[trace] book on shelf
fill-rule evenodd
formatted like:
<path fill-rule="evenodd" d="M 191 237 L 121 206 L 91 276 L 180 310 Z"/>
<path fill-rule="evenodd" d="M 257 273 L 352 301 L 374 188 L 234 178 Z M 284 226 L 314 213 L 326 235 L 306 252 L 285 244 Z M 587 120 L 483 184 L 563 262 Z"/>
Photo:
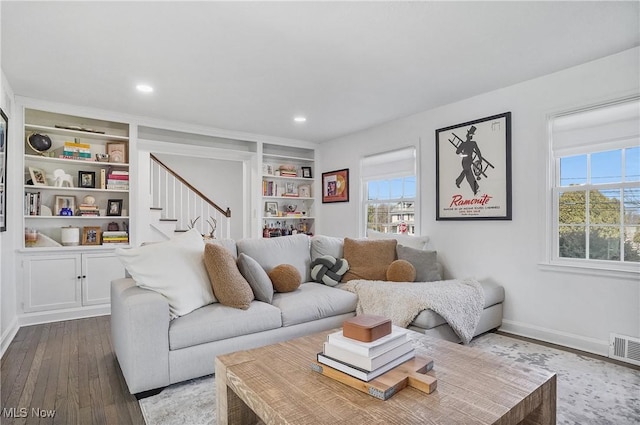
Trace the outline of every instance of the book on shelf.
<path fill-rule="evenodd" d="M 41 205 L 41 192 L 26 192 L 25 195 L 25 202 L 24 215 L 29 216 L 35 216 L 40 215 Z"/>
<path fill-rule="evenodd" d="M 327 336 L 327 342 L 366 357 L 374 357 L 392 349 L 402 344 L 407 341 L 407 337 L 408 329 L 403 328 L 396 326 L 392 326 L 392 333 L 371 342 L 362 342 L 344 336 L 342 330 L 332 333 Z"/>
<path fill-rule="evenodd" d="M 322 353 L 317 353 L 317 361 L 320 363 L 347 374 L 363 381 L 367 382 L 383 374 L 405 362 L 415 357 L 415 352 L 414 349 L 372 371 L 368 371 L 351 365 L 330 357 Z"/>
<path fill-rule="evenodd" d="M 127 173 L 126 175 L 120 174 L 115 174 L 114 172 L 110 172 L 112 173 L 108 174 L 108 179 L 110 180 L 127 181 L 129 180 L 129 176 Z"/>
<path fill-rule="evenodd" d="M 342 362 L 367 371 L 372 371 L 414 350 L 413 345 L 408 339 L 402 344 L 376 356 L 370 357 L 357 354 L 347 349 L 332 344 L 328 342 L 324 342 L 323 349 L 323 354 L 329 357 Z"/>
<path fill-rule="evenodd" d="M 129 171 L 125 170 L 110 170 L 110 174 L 115 175 L 120 175 L 127 176 L 129 175 Z"/>
<path fill-rule="evenodd" d="M 105 169 L 101 169 L 100 172 L 100 189 L 106 189 L 106 171 Z"/>

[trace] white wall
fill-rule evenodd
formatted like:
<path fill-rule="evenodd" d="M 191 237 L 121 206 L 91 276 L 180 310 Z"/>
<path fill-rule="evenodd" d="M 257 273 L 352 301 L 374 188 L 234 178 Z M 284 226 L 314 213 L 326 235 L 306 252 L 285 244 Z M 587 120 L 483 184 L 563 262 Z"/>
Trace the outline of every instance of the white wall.
<path fill-rule="evenodd" d="M 492 280 L 504 286 L 506 293 L 503 329 L 513 332 L 602 354 L 607 354 L 610 331 L 640 338 L 640 283 L 637 276 L 615 277 L 605 275 L 570 273 L 540 268 L 539 263 L 544 260 L 546 237 L 545 212 L 548 195 L 546 172 L 548 145 L 546 118 L 549 113 L 570 109 L 640 92 L 639 70 L 640 47 L 563 71 L 424 112 L 355 134 L 324 143 L 319 148 L 321 171 L 349 168 L 351 180 L 351 199 L 349 203 L 321 205 L 318 233 L 339 236 L 360 236 L 359 184 L 359 160 L 364 155 L 413 144 L 420 147 L 420 233 L 429 236 L 450 277 L 459 278 L 469 276 Z M 441 128 L 508 111 L 512 112 L 513 221 L 437 222 L 435 218 L 435 130 Z"/>
<path fill-rule="evenodd" d="M 7 226 L 7 231 L 0 233 L 0 347 L 0 354 L 4 352 L 17 330 L 16 293 L 16 280 L 15 253 L 13 243 L 17 234 L 23 235 L 22 231 L 16 228 L 15 224 L 20 221 L 11 215 L 15 213 L 15 208 L 6 215 L 8 221 Z M 3 72 L 0 76 L 0 106 L 9 119 L 9 131 L 7 144 L 8 164 L 9 169 L 8 176 L 14 175 L 13 168 L 16 164 L 15 160 L 17 152 L 16 143 L 17 139 L 13 136 L 17 134 L 13 115 L 14 95 Z M 11 198 L 7 198 L 7 210 L 12 201 Z M 8 197 L 12 195 L 8 192 Z"/>
<path fill-rule="evenodd" d="M 232 213 L 231 228 L 231 238 L 237 240 L 243 238 L 243 217 L 242 212 L 245 207 L 243 197 L 244 174 L 242 161 L 224 160 L 175 155 L 155 154 L 158 158 L 223 209 L 230 208 Z M 199 219 L 206 221 L 207 217 L 202 217 Z"/>

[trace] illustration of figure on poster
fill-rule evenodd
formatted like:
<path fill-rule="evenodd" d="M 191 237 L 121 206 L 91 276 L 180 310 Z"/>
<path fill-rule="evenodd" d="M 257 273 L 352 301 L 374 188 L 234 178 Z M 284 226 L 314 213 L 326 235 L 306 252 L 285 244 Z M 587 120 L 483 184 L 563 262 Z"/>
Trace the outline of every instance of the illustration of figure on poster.
<path fill-rule="evenodd" d="M 494 168 L 492 164 L 483 157 L 477 143 L 473 138 L 478 127 L 472 125 L 467 131 L 466 140 L 463 140 L 452 132 L 453 138 L 448 140 L 456 149 L 456 154 L 462 158 L 461 164 L 462 170 L 460 174 L 455 181 L 456 187 L 460 188 L 460 185 L 465 177 L 474 195 L 478 194 L 479 186 L 478 182 L 483 177 L 488 177 L 486 172 L 489 167 Z"/>

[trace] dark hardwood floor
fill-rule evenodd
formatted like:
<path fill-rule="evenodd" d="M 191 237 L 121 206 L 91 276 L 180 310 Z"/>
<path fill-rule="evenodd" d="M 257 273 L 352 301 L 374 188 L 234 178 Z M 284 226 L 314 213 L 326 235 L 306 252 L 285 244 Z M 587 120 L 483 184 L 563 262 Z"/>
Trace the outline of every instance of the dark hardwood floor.
<path fill-rule="evenodd" d="M 3 356 L 0 370 L 1 380 L 0 395 L 1 399 L 0 424 L 108 424 L 145 424 L 139 405 L 134 396 L 129 393 L 111 345 L 110 316 L 97 317 L 30 326 L 21 328 Z"/>

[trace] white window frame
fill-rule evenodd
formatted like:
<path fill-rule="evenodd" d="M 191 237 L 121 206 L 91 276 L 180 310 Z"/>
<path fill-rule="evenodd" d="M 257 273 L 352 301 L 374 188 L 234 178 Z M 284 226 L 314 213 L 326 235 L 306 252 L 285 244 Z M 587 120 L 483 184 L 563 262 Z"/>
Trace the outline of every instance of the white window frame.
<path fill-rule="evenodd" d="M 547 212 L 546 227 L 547 231 L 545 260 L 539 264 L 542 269 L 601 275 L 605 276 L 626 278 L 640 274 L 640 263 L 608 260 L 589 259 L 588 247 L 585 258 L 574 258 L 560 257 L 559 246 L 559 193 L 574 191 L 585 191 L 587 202 L 590 191 L 595 190 L 638 188 L 640 182 L 627 182 L 595 184 L 591 183 L 591 161 L 587 160 L 587 184 L 582 184 L 578 186 L 560 186 L 560 159 L 572 156 L 591 154 L 638 146 L 639 137 L 625 138 L 611 141 L 601 144 L 592 144 L 588 147 L 578 146 L 565 149 L 558 153 L 554 152 L 553 139 L 553 120 L 562 116 L 605 107 L 608 105 L 638 100 L 638 95 L 624 99 L 600 104 L 585 108 L 551 114 L 547 116 L 548 145 L 548 153 L 547 194 Z M 585 216 L 585 225 L 588 230 L 590 223 L 590 214 Z M 622 164 L 622 172 L 625 176 L 625 158 L 623 149 Z M 620 223 L 620 229 L 622 233 L 624 224 Z"/>
<path fill-rule="evenodd" d="M 395 203 L 413 201 L 414 205 L 414 221 L 413 223 L 415 235 L 420 235 L 420 183 L 419 150 L 419 146 L 410 145 L 400 148 L 369 155 L 361 158 L 360 163 L 360 213 L 360 236 L 363 237 L 367 235 L 367 223 L 368 205 L 373 202 L 368 201 L 368 183 L 371 181 L 390 180 L 396 178 L 402 178 L 411 176 L 415 176 L 416 184 L 416 194 L 415 198 L 409 198 L 385 199 L 379 203 Z M 363 165 L 368 158 L 385 155 L 392 155 L 393 153 L 409 149 L 413 149 L 414 159 L 414 173 L 390 173 L 386 171 L 378 175 L 373 175 L 363 176 Z"/>

